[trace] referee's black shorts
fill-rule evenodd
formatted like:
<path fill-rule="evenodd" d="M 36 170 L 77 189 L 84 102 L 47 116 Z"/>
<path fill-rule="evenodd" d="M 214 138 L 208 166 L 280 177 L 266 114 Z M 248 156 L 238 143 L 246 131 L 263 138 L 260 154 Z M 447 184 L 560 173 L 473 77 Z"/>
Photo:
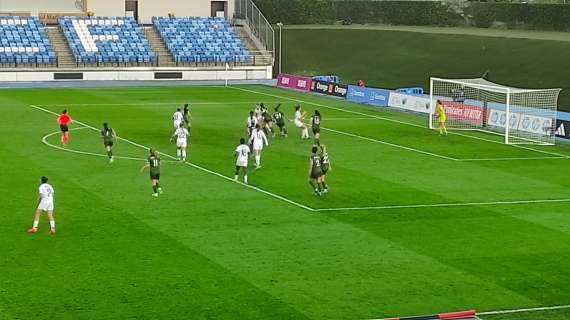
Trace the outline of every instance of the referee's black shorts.
<path fill-rule="evenodd" d="M 66 125 L 60 125 L 60 128 L 62 132 L 68 132 L 69 130 L 68 126 Z"/>

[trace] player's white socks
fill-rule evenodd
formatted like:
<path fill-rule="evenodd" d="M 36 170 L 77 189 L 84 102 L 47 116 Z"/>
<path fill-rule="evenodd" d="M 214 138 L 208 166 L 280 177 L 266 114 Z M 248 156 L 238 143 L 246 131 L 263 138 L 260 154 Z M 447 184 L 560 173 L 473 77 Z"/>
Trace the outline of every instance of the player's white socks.
<path fill-rule="evenodd" d="M 304 128 L 302 132 L 302 138 L 309 138 L 309 136 L 308 129 L 306 128 Z"/>
<path fill-rule="evenodd" d="M 55 230 L 55 220 L 51 221 L 50 222 L 50 226 L 52 230 Z"/>
<path fill-rule="evenodd" d="M 260 167 L 260 161 L 261 157 L 260 155 L 256 155 L 255 158 L 256 166 L 259 167 Z"/>
<path fill-rule="evenodd" d="M 181 152 L 181 156 L 182 160 L 186 160 L 186 150 L 182 150 Z"/>
<path fill-rule="evenodd" d="M 33 228 L 37 228 L 39 224 L 39 220 L 34 220 L 33 223 Z"/>
<path fill-rule="evenodd" d="M 181 159 L 181 150 L 179 149 L 177 149 L 177 158 L 180 159 Z"/>
<path fill-rule="evenodd" d="M 234 178 L 235 181 L 238 181 L 239 175 L 235 175 Z"/>
<path fill-rule="evenodd" d="M 248 184 L 248 177 L 246 174 L 244 177 L 244 183 L 247 184 Z"/>

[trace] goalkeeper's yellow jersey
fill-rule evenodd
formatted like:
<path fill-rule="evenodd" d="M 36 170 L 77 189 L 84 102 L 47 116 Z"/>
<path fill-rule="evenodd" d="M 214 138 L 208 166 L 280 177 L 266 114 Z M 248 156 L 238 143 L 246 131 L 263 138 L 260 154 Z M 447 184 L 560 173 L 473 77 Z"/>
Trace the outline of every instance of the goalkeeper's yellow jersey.
<path fill-rule="evenodd" d="M 438 114 L 439 120 L 439 122 L 445 122 L 446 120 L 446 115 L 445 110 L 442 104 L 437 104 L 436 110 Z"/>

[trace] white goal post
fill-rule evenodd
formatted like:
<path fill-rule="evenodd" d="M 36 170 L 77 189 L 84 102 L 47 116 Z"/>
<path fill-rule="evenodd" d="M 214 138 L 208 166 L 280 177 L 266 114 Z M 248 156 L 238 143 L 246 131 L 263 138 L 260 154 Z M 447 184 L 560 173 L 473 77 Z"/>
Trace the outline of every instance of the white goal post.
<path fill-rule="evenodd" d="M 452 130 L 474 130 L 503 135 L 505 144 L 525 144 L 554 145 L 558 97 L 561 89 L 525 89 L 506 86 L 494 83 L 481 78 L 467 79 L 446 79 L 430 77 L 430 106 L 429 127 L 436 130 L 439 126 L 439 121 L 436 109 L 436 104 L 438 100 L 443 104 L 447 116 L 446 127 Z"/>

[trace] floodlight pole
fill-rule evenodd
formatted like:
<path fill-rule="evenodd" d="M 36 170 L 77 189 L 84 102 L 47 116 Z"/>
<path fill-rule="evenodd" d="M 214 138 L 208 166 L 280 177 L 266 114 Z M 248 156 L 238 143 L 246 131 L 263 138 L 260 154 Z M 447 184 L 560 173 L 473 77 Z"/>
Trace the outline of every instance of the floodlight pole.
<path fill-rule="evenodd" d="M 278 22 L 277 25 L 279 28 L 279 67 L 278 69 L 280 75 L 282 71 L 282 30 L 283 24 L 282 22 Z"/>

